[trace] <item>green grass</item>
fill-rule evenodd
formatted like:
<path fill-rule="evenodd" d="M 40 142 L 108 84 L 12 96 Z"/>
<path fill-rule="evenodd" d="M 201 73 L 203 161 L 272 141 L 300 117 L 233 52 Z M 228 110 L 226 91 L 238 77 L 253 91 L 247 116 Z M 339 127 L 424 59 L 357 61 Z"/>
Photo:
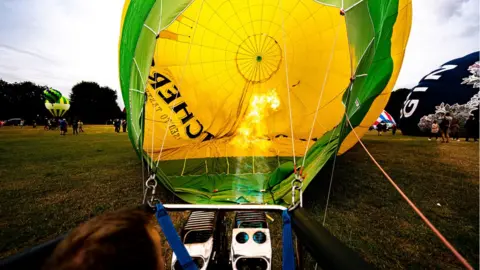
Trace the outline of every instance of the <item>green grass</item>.
<path fill-rule="evenodd" d="M 139 204 L 142 198 L 142 167 L 125 133 L 116 134 L 110 126 L 86 126 L 86 133 L 76 136 L 60 137 L 56 131 L 44 131 L 40 129 L 8 127 L 0 128 L 0 257 L 7 256 L 65 233 L 80 223 L 103 212 Z M 372 163 L 358 144 L 347 153 L 337 159 L 326 222 L 326 227 L 342 241 L 357 251 L 367 260 L 379 268 L 397 269 L 404 268 L 425 268 L 462 269 L 457 261 L 414 213 Z M 364 137 L 364 142 L 380 163 L 405 192 L 438 228 L 474 266 L 478 269 L 479 207 L 479 171 L 478 144 L 461 142 L 446 144 L 428 141 L 424 138 L 397 136 L 375 136 L 373 132 Z M 323 218 L 332 163 L 329 163 L 305 193 L 305 205 L 321 223 Z M 277 269 L 281 258 L 280 217 L 273 214 L 275 220 L 272 224 L 274 253 Z M 161 190 L 161 197 L 167 202 L 177 201 L 172 194 Z M 173 216 L 174 221 L 180 221 L 186 215 L 176 212 Z M 306 260 L 306 269 L 313 268 L 312 260 Z"/>
<path fill-rule="evenodd" d="M 462 269 L 458 262 L 426 226 L 377 169 L 359 144 L 337 160 L 326 222 L 326 227 L 343 242 L 347 244 L 361 254 L 378 268 L 395 269 L 404 267 L 418 269 L 430 268 L 441 269 Z M 478 270 L 479 251 L 479 160 L 477 143 L 455 142 L 444 144 L 420 137 L 390 136 L 377 137 L 373 132 L 364 137 L 364 142 L 371 153 L 409 197 L 444 235 L 467 259 Z M 323 218 L 331 169 L 331 163 L 321 172 L 314 184 L 310 186 L 305 195 L 307 201 L 306 205 L 321 223 Z"/>

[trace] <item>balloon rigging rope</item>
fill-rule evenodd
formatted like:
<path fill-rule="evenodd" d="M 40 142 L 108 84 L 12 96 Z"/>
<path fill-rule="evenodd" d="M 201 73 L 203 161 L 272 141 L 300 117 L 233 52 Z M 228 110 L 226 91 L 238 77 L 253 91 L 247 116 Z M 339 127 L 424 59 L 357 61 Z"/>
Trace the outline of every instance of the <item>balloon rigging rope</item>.
<path fill-rule="evenodd" d="M 192 46 L 193 40 L 194 39 L 197 27 L 201 12 L 203 7 L 204 1 L 202 1 L 201 4 L 194 26 L 193 32 L 192 33 L 191 42 L 189 42 L 188 50 L 186 56 L 185 60 L 185 64 L 183 66 L 178 86 L 179 84 L 180 86 L 183 80 L 185 71 L 188 61 Z M 178 100 L 177 98 L 179 94 L 178 90 L 175 96 L 175 103 L 171 110 L 170 111 L 169 118 L 165 131 L 162 142 L 161 149 L 156 161 L 156 168 L 158 168 L 160 162 L 166 139 L 170 124 L 172 120 L 173 113 L 173 109 L 177 104 Z"/>
<path fill-rule="evenodd" d="M 323 96 L 324 90 L 328 79 L 328 75 L 330 70 L 333 57 L 335 50 L 338 34 L 337 27 L 335 27 L 335 36 L 333 44 L 331 49 L 329 62 L 328 63 L 327 68 L 322 86 L 321 91 L 317 105 L 313 121 L 311 127 L 309 137 L 306 144 L 304 157 L 302 163 L 302 168 L 304 167 L 309 146 L 313 133 L 314 128 L 320 107 Z"/>
<path fill-rule="evenodd" d="M 332 184 L 333 182 L 335 166 L 338 153 L 338 150 L 340 146 L 340 143 L 338 143 L 336 149 L 334 153 L 334 157 L 331 174 L 327 196 L 326 204 L 325 207 L 323 220 L 322 225 L 324 226 L 326 221 L 327 213 L 331 191 Z"/>
<path fill-rule="evenodd" d="M 334 159 L 332 167 L 331 175 L 329 185 L 324 213 L 324 215 L 322 225 L 325 225 L 326 221 L 327 212 L 328 210 L 329 202 L 334 175 L 336 161 L 339 149 L 341 144 L 340 142 L 340 138 L 342 135 L 343 127 L 343 123 L 341 123 L 342 127 L 340 130 L 339 138 L 336 148 L 334 152 Z M 347 89 L 347 93 L 346 104 L 344 114 L 345 117 L 348 118 L 348 105 L 350 94 L 352 90 L 354 81 L 353 81 Z"/>
<path fill-rule="evenodd" d="M 137 142 L 141 147 L 142 149 L 139 149 L 139 151 L 143 151 L 143 137 L 141 143 L 140 142 L 140 137 L 143 133 L 144 136 L 144 127 L 145 123 L 144 119 L 141 124 L 141 132 L 137 134 Z M 142 184 L 143 194 L 145 191 L 145 185 L 144 181 L 145 177 L 145 166 L 143 156 L 141 161 L 142 171 Z M 140 76 L 141 77 L 144 89 L 143 93 L 145 94 L 145 93 L 146 89 L 146 82 L 143 81 L 143 76 L 141 72 L 137 62 L 135 58 L 134 57 L 133 61 Z M 145 115 L 145 96 L 144 94 L 144 102 L 141 112 L 140 110 L 140 115 Z M 150 169 L 148 165 L 147 168 L 149 174 Z"/>
<path fill-rule="evenodd" d="M 382 167 L 376 160 L 368 150 L 366 146 L 365 146 L 356 132 L 347 115 L 346 119 L 353 133 L 362 147 L 373 162 L 397 191 L 402 197 L 410 206 L 420 217 L 424 222 L 441 241 L 454 255 L 467 269 L 474 269 L 467 261 L 455 248 L 441 233 L 429 220 L 421 211 L 406 195 L 396 183 L 392 179 Z"/>
<path fill-rule="evenodd" d="M 154 110 L 152 119 L 153 118 L 151 123 L 152 127 L 151 152 L 150 151 L 151 155 L 154 151 L 154 147 L 155 127 L 155 118 L 156 114 Z M 156 33 L 160 33 L 160 32 L 162 29 L 163 9 L 163 1 L 161 1 L 160 4 L 160 14 L 158 27 Z M 150 156 L 149 161 L 150 159 L 150 165 L 149 165 L 152 169 L 152 173 L 153 171 L 153 165 L 154 161 Z M 154 55 L 156 55 L 157 47 L 156 45 L 155 47 L 155 51 Z M 168 131 L 168 127 L 167 125 L 167 129 Z"/>
<path fill-rule="evenodd" d="M 292 112 L 291 101 L 290 87 L 289 78 L 287 52 L 287 47 L 286 43 L 287 41 L 286 39 L 285 24 L 283 12 L 282 13 L 282 26 L 284 49 L 285 68 L 286 76 L 286 82 L 288 98 L 289 113 L 290 127 L 291 134 L 292 148 L 292 153 L 294 166 L 296 166 L 296 160 L 294 139 L 293 122 Z M 283 6 L 283 0 L 282 1 L 282 8 Z"/>

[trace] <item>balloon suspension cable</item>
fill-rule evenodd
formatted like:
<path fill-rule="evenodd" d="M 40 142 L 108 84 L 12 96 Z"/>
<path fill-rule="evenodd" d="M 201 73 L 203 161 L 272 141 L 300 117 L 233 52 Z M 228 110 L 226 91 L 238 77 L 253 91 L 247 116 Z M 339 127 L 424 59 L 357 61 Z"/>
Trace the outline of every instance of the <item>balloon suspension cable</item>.
<path fill-rule="evenodd" d="M 302 168 L 304 167 L 309 146 L 313 133 L 318 114 L 320 110 L 321 102 L 322 101 L 325 88 L 326 84 L 328 80 L 328 75 L 330 72 L 331 65 L 333 61 L 333 58 L 337 41 L 338 35 L 338 30 L 336 25 L 335 28 L 335 37 L 332 46 L 329 60 L 325 74 L 321 89 L 320 95 L 318 100 L 316 109 L 314 117 L 312 123 L 309 135 L 305 149 L 304 157 L 302 163 Z"/>
<path fill-rule="evenodd" d="M 181 85 L 185 76 L 185 71 L 189 58 L 192 46 L 193 39 L 194 39 L 197 28 L 198 22 L 203 8 L 204 2 L 205 1 L 202 1 L 198 13 L 194 26 L 192 36 L 188 45 L 188 49 L 186 55 L 184 64 L 182 68 L 180 79 L 178 85 Z M 177 91 L 175 95 L 174 104 L 170 111 L 168 120 L 167 124 L 163 138 L 161 147 L 160 152 L 157 158 L 155 167 L 158 168 L 161 158 L 169 128 L 170 125 L 173 117 L 174 109 L 179 101 L 178 100 L 179 91 Z"/>
<path fill-rule="evenodd" d="M 142 112 L 143 116 L 142 126 L 143 134 L 146 134 L 145 133 L 145 123 L 146 109 L 148 98 L 148 96 L 146 92 L 146 85 L 144 88 L 144 103 Z M 150 167 L 147 163 L 147 175 L 151 175 L 150 168 Z M 142 149 L 144 146 L 145 136 L 143 135 L 142 144 Z"/>
<path fill-rule="evenodd" d="M 288 60 L 287 57 L 287 43 L 285 27 L 285 20 L 283 13 L 282 14 L 282 36 L 284 48 L 283 53 L 284 53 L 285 67 L 286 83 L 286 87 L 288 99 L 289 115 L 290 125 L 291 137 L 292 147 L 292 151 L 293 163 L 296 164 L 295 140 L 294 137 L 293 119 L 291 101 L 290 85 L 289 80 Z M 282 8 L 283 6 L 283 0 L 282 1 Z"/>
<path fill-rule="evenodd" d="M 326 202 L 324 213 L 324 215 L 322 225 L 324 226 L 326 222 L 327 213 L 329 205 L 330 193 L 331 195 L 331 189 L 334 177 L 334 173 L 335 169 L 336 161 L 338 155 L 338 151 L 340 146 L 340 144 L 339 142 L 334 153 L 334 157 L 331 174 L 329 185 Z"/>
<path fill-rule="evenodd" d="M 347 115 L 346 119 L 353 133 L 356 137 L 358 141 L 372 161 L 379 169 L 387 179 L 403 198 L 431 230 L 441 241 L 453 254 L 467 269 L 474 269 L 468 262 L 455 248 L 442 234 L 429 220 L 421 211 L 406 195 L 402 190 L 394 181 L 376 160 L 368 150 L 361 140 L 359 136 L 356 132 Z"/>
<path fill-rule="evenodd" d="M 334 153 L 334 157 L 333 161 L 332 168 L 327 196 L 322 224 L 323 225 L 325 225 L 329 204 L 330 197 L 331 193 L 332 184 L 333 182 L 336 163 L 336 161 L 341 143 L 339 142 L 336 147 Z M 351 90 L 352 90 L 354 81 L 352 78 L 356 76 L 352 74 L 351 80 L 350 78 L 351 83 L 349 87 L 347 89 L 347 93 L 346 104 L 344 114 L 345 117 L 348 118 L 347 113 L 348 115 L 348 107 Z M 341 137 L 345 126 L 342 124 L 341 128 L 339 132 L 339 137 Z"/>
<path fill-rule="evenodd" d="M 154 125 L 155 123 L 155 119 L 156 113 L 153 113 L 152 119 L 151 124 L 152 122 L 152 129 L 151 150 L 150 154 L 152 155 L 154 151 L 154 147 L 155 129 Z M 162 29 L 163 9 L 163 1 L 161 1 L 160 4 L 160 14 L 158 27 L 156 33 L 154 31 L 154 34 L 160 33 L 160 32 Z M 153 168 L 152 169 L 152 174 L 154 174 L 154 170 L 153 166 L 154 160 L 150 156 L 149 160 L 150 162 L 149 167 Z M 154 57 L 156 54 L 157 50 L 157 46 L 155 46 L 154 53 Z M 145 97 L 148 98 L 148 96 Z M 168 130 L 168 125 L 167 128 Z"/>
<path fill-rule="evenodd" d="M 144 85 L 144 98 L 143 107 L 141 111 L 141 113 L 143 116 L 143 120 L 141 123 L 142 136 L 141 143 L 139 143 L 140 147 L 140 151 L 143 151 L 144 146 L 145 130 L 145 110 L 147 99 L 146 89 L 146 85 Z M 145 160 L 143 156 L 141 156 L 142 172 L 142 180 L 145 179 Z M 149 167 L 147 163 L 147 175 L 150 175 L 150 165 Z M 142 184 L 143 191 L 144 193 L 146 192 L 146 188 L 145 184 Z M 140 136 L 139 135 L 138 140 L 140 140 Z"/>

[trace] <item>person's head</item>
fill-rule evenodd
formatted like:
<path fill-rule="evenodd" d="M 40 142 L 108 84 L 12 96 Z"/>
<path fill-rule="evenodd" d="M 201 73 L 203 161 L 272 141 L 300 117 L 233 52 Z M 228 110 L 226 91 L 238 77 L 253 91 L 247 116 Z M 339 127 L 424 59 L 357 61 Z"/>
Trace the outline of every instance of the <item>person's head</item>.
<path fill-rule="evenodd" d="M 435 120 L 432 122 L 435 124 L 437 124 L 437 121 Z"/>
<path fill-rule="evenodd" d="M 162 250 L 158 224 L 155 221 L 152 214 L 140 209 L 129 209 L 104 214 L 82 224 L 72 231 L 56 248 L 52 255 L 44 266 L 44 270 L 56 269 L 61 270 L 76 270 L 99 269 L 103 270 L 116 269 L 137 269 L 152 270 L 165 269 L 164 258 L 162 254 Z"/>

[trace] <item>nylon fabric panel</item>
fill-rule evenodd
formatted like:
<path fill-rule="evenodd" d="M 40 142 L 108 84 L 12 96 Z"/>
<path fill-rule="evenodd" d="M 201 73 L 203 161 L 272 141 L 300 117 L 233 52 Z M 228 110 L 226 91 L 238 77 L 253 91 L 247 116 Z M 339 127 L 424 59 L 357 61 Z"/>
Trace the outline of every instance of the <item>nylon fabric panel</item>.
<path fill-rule="evenodd" d="M 143 120 L 145 113 L 143 110 L 143 105 L 145 101 L 145 86 L 148 74 L 148 71 L 155 45 L 154 41 L 160 26 L 164 26 L 169 25 L 172 17 L 178 16 L 178 13 L 187 5 L 189 1 L 135 1 L 131 0 L 128 4 L 127 12 L 124 18 L 123 27 L 122 35 L 120 43 L 120 67 L 122 94 L 125 104 L 128 104 L 127 117 L 129 128 L 129 137 L 138 153 L 140 154 L 140 149 L 143 142 Z"/>
<path fill-rule="evenodd" d="M 360 137 L 364 135 L 381 112 L 385 107 L 398 77 L 402 65 L 411 27 L 412 19 L 412 4 L 411 0 L 400 0 L 398 6 L 398 13 L 391 37 L 391 55 L 393 62 L 393 72 L 387 85 L 380 95 L 376 97 L 363 119 L 357 127 L 355 127 L 355 130 Z M 356 135 L 350 132 L 343 141 L 339 151 L 339 155 L 343 154 L 356 144 L 357 140 Z"/>

